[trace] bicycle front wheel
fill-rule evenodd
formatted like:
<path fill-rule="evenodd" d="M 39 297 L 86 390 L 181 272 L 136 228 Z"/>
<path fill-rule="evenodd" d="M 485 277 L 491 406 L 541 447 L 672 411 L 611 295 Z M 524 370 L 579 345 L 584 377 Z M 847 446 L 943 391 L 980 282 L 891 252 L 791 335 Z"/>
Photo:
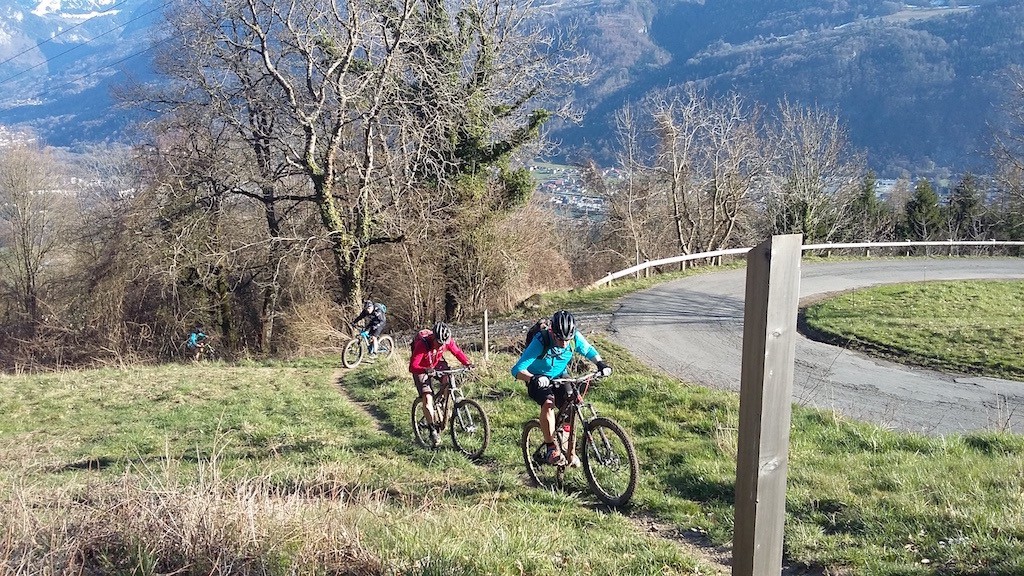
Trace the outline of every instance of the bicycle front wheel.
<path fill-rule="evenodd" d="M 364 354 L 364 349 L 360 338 L 352 338 L 346 345 L 343 351 L 342 358 L 343 365 L 347 368 L 354 368 L 360 364 Z"/>
<path fill-rule="evenodd" d="M 395 342 L 392 336 L 383 336 L 378 339 L 377 353 L 379 357 L 386 359 L 393 355 L 395 350 Z"/>
<path fill-rule="evenodd" d="M 597 417 L 587 423 L 584 440 L 582 463 L 589 486 L 601 501 L 610 506 L 617 507 L 625 505 L 631 498 L 636 487 L 638 472 L 638 463 L 632 443 L 623 429 L 617 422 L 605 417 Z"/>
<path fill-rule="evenodd" d="M 469 458 L 474 460 L 482 456 L 488 445 L 490 433 L 488 418 L 479 403 L 471 399 L 463 399 L 456 402 L 450 424 L 450 432 L 453 443 L 459 450 Z"/>
<path fill-rule="evenodd" d="M 521 449 L 528 476 L 533 483 L 539 487 L 550 490 L 561 490 L 562 482 L 564 475 L 564 466 L 549 465 L 546 460 L 546 449 L 543 436 L 538 418 L 524 424 L 521 439 Z"/>
<path fill-rule="evenodd" d="M 421 397 L 417 396 L 414 400 L 411 407 L 411 422 L 414 437 L 417 443 L 424 447 L 433 447 L 430 437 L 430 433 L 431 427 L 423 413 L 423 402 Z"/>

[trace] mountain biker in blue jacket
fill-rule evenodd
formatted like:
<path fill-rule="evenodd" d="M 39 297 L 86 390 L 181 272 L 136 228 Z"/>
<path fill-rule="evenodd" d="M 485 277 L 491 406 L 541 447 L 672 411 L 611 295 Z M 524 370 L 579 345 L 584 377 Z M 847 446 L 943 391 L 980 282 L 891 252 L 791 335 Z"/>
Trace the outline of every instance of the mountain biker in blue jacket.
<path fill-rule="evenodd" d="M 374 356 L 377 352 L 378 344 L 378 338 L 383 332 L 386 325 L 386 307 L 381 304 L 376 304 L 372 301 L 367 299 L 361 312 L 350 324 L 356 328 L 361 320 L 366 319 L 364 330 L 368 332 L 370 337 L 370 344 L 369 353 Z"/>
<path fill-rule="evenodd" d="M 206 341 L 208 337 L 203 328 L 197 325 L 190 333 L 186 342 L 186 345 L 189 349 L 194 351 L 193 360 L 198 361 L 202 354 Z"/>
<path fill-rule="evenodd" d="M 564 309 L 553 314 L 548 330 L 539 332 L 535 335 L 511 369 L 512 375 L 517 379 L 527 383 L 527 393 L 540 407 L 540 428 L 547 448 L 546 455 L 547 461 L 552 464 L 558 463 L 562 457 L 554 439 L 555 407 L 566 400 L 565 388 L 553 386 L 551 380 L 563 376 L 574 353 L 578 353 L 594 363 L 604 376 L 611 375 L 611 367 L 602 360 L 599 353 L 576 328 L 574 316 Z"/>

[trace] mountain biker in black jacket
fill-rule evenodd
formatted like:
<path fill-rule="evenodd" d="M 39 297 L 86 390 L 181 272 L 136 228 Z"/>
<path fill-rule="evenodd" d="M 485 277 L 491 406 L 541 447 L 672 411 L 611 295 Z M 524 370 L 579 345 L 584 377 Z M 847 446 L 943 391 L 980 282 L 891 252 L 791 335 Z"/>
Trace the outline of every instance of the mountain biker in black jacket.
<path fill-rule="evenodd" d="M 378 339 L 383 332 L 386 325 L 386 308 L 383 304 L 379 304 L 367 299 L 361 312 L 350 324 L 356 328 L 361 320 L 366 319 L 364 330 L 369 333 L 370 341 L 370 345 L 369 354 L 374 355 L 377 353 Z"/>

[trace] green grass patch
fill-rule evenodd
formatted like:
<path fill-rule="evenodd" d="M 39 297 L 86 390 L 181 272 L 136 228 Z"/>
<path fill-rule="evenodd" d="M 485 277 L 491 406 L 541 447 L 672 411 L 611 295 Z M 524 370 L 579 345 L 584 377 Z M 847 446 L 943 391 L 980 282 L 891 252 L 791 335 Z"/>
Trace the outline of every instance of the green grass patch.
<path fill-rule="evenodd" d="M 521 425 L 538 411 L 507 371 L 515 358 L 498 354 L 466 384 L 466 394 L 481 401 L 492 423 L 491 445 L 481 462 L 468 462 L 444 439 L 439 451 L 413 445 L 410 408 L 415 393 L 401 357 L 348 373 L 339 387 L 330 360 L 244 365 L 173 365 L 125 370 L 95 370 L 48 375 L 0 376 L 0 495 L 0 562 L 31 561 L 38 572 L 101 571 L 111 573 L 206 573 L 242 564 L 267 574 L 338 571 L 338 566 L 357 566 L 365 574 L 705 574 L 698 559 L 644 529 L 648 518 L 683 532 L 700 532 L 716 544 L 731 543 L 739 397 L 682 383 L 644 368 L 618 347 L 597 336 L 596 343 L 617 370 L 588 396 L 602 413 L 618 420 L 632 435 L 641 463 L 640 485 L 629 508 L 613 512 L 597 504 L 580 472 L 570 474 L 567 492 L 552 494 L 527 486 L 518 446 Z M 995 432 L 937 438 L 894 432 L 800 407 L 794 409 L 789 468 L 785 551 L 788 563 L 849 569 L 858 574 L 1020 574 L 1024 566 L 1024 438 Z"/>
<path fill-rule="evenodd" d="M 887 285 L 854 291 L 833 297 L 808 307 L 804 313 L 807 326 L 831 341 L 937 368 L 967 373 L 1024 380 L 1024 356 L 1021 352 L 1021 344 L 1024 340 L 1024 281 L 937 281 Z"/>

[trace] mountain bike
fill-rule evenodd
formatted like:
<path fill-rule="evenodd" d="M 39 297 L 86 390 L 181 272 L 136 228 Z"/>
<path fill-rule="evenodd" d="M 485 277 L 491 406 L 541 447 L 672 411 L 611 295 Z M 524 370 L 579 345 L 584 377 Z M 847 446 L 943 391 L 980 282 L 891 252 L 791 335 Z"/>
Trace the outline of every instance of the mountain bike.
<path fill-rule="evenodd" d="M 201 349 L 199 359 L 201 360 L 214 361 L 220 359 L 219 352 L 217 349 L 207 342 Z"/>
<path fill-rule="evenodd" d="M 538 418 L 524 423 L 521 439 L 522 456 L 530 479 L 538 486 L 546 489 L 559 490 L 563 488 L 566 469 L 581 465 L 590 488 L 601 501 L 612 507 L 624 506 L 630 499 L 636 487 L 639 468 L 634 446 L 622 426 L 610 418 L 599 416 L 591 403 L 583 400 L 592 385 L 602 378 L 600 371 L 575 378 L 552 379 L 553 386 L 564 386 L 567 392 L 566 399 L 557 409 L 555 420 L 555 434 L 562 456 L 557 464 L 548 464 L 542 430 Z M 581 451 L 582 461 L 576 458 Z"/>
<path fill-rule="evenodd" d="M 183 344 L 183 348 L 191 358 L 193 362 L 199 362 L 204 360 L 208 361 L 212 361 L 220 359 L 219 351 L 213 347 L 209 340 L 204 340 L 199 346 L 190 346 L 187 341 Z"/>
<path fill-rule="evenodd" d="M 356 368 L 369 353 L 369 349 L 371 344 L 371 339 L 368 330 L 362 330 L 351 339 L 346 345 L 343 350 L 342 359 L 343 365 L 347 368 Z M 382 358 L 388 358 L 394 353 L 395 347 L 394 339 L 389 335 L 383 335 L 378 338 L 376 356 Z"/>
<path fill-rule="evenodd" d="M 490 438 L 489 421 L 483 409 L 476 400 L 465 398 L 459 382 L 461 375 L 472 369 L 467 367 L 435 371 L 431 378 L 431 387 L 434 391 L 434 381 L 441 385 L 434 395 L 434 408 L 436 417 L 441 419 L 434 427 L 439 433 L 448 425 L 451 438 L 455 447 L 470 459 L 478 459 L 486 449 Z M 431 448 L 436 448 L 431 439 L 431 426 L 423 415 L 422 396 L 417 396 L 411 404 L 411 417 L 413 432 L 416 440 L 420 445 Z M 446 389 L 441 382 L 441 377 L 449 375 L 449 384 Z"/>

